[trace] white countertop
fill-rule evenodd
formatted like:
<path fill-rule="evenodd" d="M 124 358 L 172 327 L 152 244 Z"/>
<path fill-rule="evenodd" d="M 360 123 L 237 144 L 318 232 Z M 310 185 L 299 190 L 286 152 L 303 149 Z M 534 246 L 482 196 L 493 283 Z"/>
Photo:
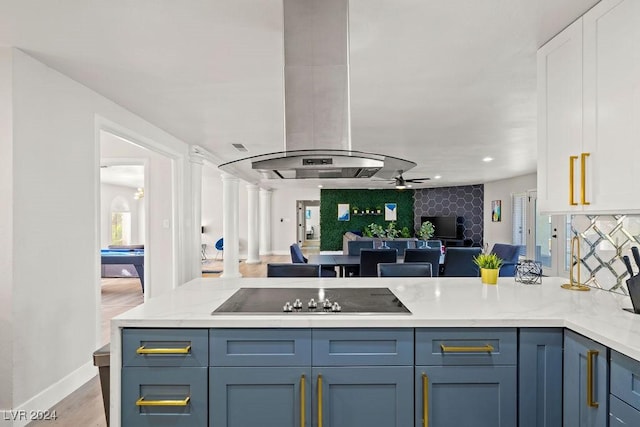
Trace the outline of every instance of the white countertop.
<path fill-rule="evenodd" d="M 236 279 L 202 278 L 191 281 L 173 292 L 156 298 L 113 319 L 112 324 L 112 344 L 119 341 L 119 328 L 128 327 L 198 328 L 227 327 L 261 328 L 306 327 L 320 328 L 325 327 L 567 327 L 635 359 L 640 361 L 640 316 L 621 310 L 632 305 L 627 296 L 595 289 L 588 292 L 568 291 L 559 287 L 568 280 L 561 278 L 543 278 L 542 285 L 523 285 L 510 278 L 500 278 L 498 285 L 483 285 L 478 278 L 321 278 L 256 278 Z M 384 314 L 288 314 L 258 315 L 211 315 L 211 313 L 240 287 L 389 287 L 413 314 Z"/>

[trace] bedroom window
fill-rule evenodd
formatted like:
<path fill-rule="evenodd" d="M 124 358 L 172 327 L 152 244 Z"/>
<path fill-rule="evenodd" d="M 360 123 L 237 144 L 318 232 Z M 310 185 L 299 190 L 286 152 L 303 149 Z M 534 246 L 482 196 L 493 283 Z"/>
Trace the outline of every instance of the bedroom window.
<path fill-rule="evenodd" d="M 131 212 L 112 212 L 111 217 L 111 244 L 120 245 L 129 245 L 131 240 Z"/>

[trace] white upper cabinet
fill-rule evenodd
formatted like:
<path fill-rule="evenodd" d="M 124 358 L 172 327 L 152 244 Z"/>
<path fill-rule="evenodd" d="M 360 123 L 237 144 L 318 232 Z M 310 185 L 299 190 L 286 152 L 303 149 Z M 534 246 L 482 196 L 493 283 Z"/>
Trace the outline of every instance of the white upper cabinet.
<path fill-rule="evenodd" d="M 538 191 L 541 211 L 552 213 L 582 212 L 587 213 L 640 213 L 640 191 L 636 189 L 640 183 L 640 0 L 603 0 L 538 51 L 539 147 Z"/>
<path fill-rule="evenodd" d="M 584 135 L 583 150 L 593 153 L 593 170 L 587 169 L 587 189 L 591 196 L 591 211 L 619 212 L 640 211 L 640 0 L 604 0 L 583 16 L 584 70 Z"/>
<path fill-rule="evenodd" d="M 570 161 L 574 169 L 577 162 L 574 157 L 582 152 L 583 131 L 582 66 L 582 20 L 579 19 L 550 41 L 538 51 L 538 173 L 537 178 L 538 204 L 540 211 L 577 211 L 581 209 L 576 203 L 575 181 L 571 187 Z"/>

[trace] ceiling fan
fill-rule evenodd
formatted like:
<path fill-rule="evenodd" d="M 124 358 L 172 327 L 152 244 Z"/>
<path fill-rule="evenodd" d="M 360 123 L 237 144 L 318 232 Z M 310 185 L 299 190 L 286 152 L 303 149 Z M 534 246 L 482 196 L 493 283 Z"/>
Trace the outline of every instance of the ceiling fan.
<path fill-rule="evenodd" d="M 429 180 L 431 179 L 428 177 L 422 178 L 406 179 L 402 176 L 402 172 L 399 175 L 394 178 L 391 182 L 395 182 L 395 188 L 400 190 L 405 189 L 410 186 L 406 184 L 412 183 L 416 183 L 419 184 Z"/>

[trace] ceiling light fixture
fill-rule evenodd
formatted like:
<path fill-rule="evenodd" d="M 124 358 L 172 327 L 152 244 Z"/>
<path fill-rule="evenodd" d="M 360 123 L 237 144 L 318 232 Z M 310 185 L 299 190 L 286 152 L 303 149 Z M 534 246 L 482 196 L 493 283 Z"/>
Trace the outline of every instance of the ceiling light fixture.
<path fill-rule="evenodd" d="M 492 157 L 488 157 L 488 156 L 482 159 L 485 162 L 490 162 L 494 159 Z"/>
<path fill-rule="evenodd" d="M 440 175 L 436 175 L 435 174 L 434 179 L 440 179 L 443 177 Z"/>
<path fill-rule="evenodd" d="M 139 187 L 138 187 L 136 192 L 134 194 L 134 199 L 138 200 L 143 198 L 144 196 L 144 189 Z"/>

